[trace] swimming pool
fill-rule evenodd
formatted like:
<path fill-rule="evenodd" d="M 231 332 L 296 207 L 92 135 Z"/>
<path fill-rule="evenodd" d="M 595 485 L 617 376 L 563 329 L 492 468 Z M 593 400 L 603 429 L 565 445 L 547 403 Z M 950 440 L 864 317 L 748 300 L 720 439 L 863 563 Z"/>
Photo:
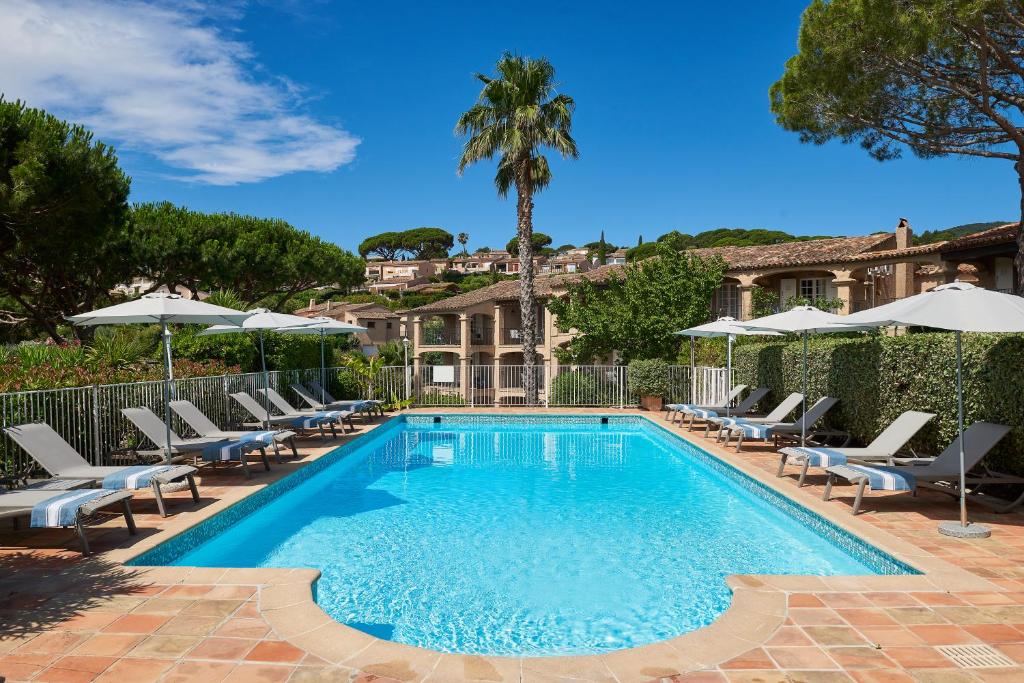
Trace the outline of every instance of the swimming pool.
<path fill-rule="evenodd" d="M 217 567 L 313 567 L 323 572 L 315 591 L 317 603 L 334 619 L 381 638 L 447 652 L 530 656 L 598 653 L 667 639 L 709 624 L 729 606 L 731 596 L 724 577 L 736 573 L 840 575 L 917 572 L 642 417 L 630 416 L 580 416 L 412 415 L 396 419 L 136 559 L 133 563 Z"/>

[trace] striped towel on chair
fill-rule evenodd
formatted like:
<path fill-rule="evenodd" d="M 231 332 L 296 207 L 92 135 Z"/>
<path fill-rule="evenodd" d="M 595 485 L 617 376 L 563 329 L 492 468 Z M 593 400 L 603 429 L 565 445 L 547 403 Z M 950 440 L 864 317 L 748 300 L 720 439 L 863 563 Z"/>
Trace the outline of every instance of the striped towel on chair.
<path fill-rule="evenodd" d="M 833 449 L 823 448 L 799 447 L 787 447 L 779 450 L 781 453 L 791 457 L 798 457 L 806 459 L 811 467 L 817 467 L 826 468 L 831 466 L 847 464 L 847 456 Z"/>
<path fill-rule="evenodd" d="M 126 467 L 103 478 L 101 487 L 108 490 L 137 489 L 145 488 L 151 485 L 154 477 L 164 472 L 178 468 L 173 465 L 161 465 L 149 466 L 143 465 Z"/>
<path fill-rule="evenodd" d="M 76 522 L 78 511 L 83 504 L 111 494 L 110 490 L 98 489 L 88 489 L 63 492 L 34 505 L 31 514 L 31 527 L 46 528 L 73 526 Z"/>
<path fill-rule="evenodd" d="M 247 440 L 240 439 L 212 444 L 204 448 L 201 454 L 203 462 L 226 461 L 238 462 L 242 460 L 246 453 L 266 445 L 261 441 L 251 439 Z"/>
<path fill-rule="evenodd" d="M 745 438 L 758 439 L 764 440 L 769 438 L 773 432 L 772 426 L 745 422 L 741 420 L 728 419 L 723 422 L 723 426 L 733 431 L 741 431 Z"/>
<path fill-rule="evenodd" d="M 902 491 L 913 491 L 916 487 L 916 476 L 904 470 L 888 467 L 871 467 L 847 464 L 847 468 L 867 477 L 871 490 Z"/>
<path fill-rule="evenodd" d="M 707 420 L 708 419 L 718 417 L 718 413 L 713 410 L 697 408 L 691 408 L 685 411 L 699 418 Z"/>

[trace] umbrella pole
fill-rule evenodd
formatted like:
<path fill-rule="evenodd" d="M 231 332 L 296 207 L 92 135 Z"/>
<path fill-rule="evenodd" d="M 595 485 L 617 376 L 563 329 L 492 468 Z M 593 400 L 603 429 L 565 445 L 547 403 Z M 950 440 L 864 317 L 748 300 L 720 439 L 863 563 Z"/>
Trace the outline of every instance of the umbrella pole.
<path fill-rule="evenodd" d="M 173 369 L 171 361 L 170 332 L 166 321 L 162 321 L 162 334 L 164 345 L 165 375 L 164 384 L 164 403 L 165 433 L 166 443 L 165 458 L 166 462 L 170 462 L 172 455 L 171 430 L 171 412 L 169 404 L 171 399 L 171 382 L 173 378 Z"/>
<path fill-rule="evenodd" d="M 986 538 L 991 535 L 991 531 L 987 526 L 980 524 L 970 524 L 967 517 L 966 498 L 966 481 L 964 443 L 964 419 L 962 369 L 962 332 L 958 330 L 955 334 L 957 363 L 958 434 L 959 454 L 959 488 L 960 518 L 959 522 L 944 522 L 939 525 L 940 534 L 963 538 Z"/>
<path fill-rule="evenodd" d="M 805 446 L 806 438 L 806 418 L 805 420 L 806 411 L 807 375 L 808 337 L 808 333 L 804 330 L 803 337 L 803 357 L 802 380 L 802 404 L 801 427 L 801 447 Z"/>
<path fill-rule="evenodd" d="M 269 391 L 269 376 L 266 365 L 264 347 L 264 332 L 261 328 L 259 331 L 259 341 L 261 361 L 261 365 L 264 381 L 264 390 L 263 401 L 266 414 L 264 422 L 264 429 L 269 431 L 269 417 L 270 413 L 269 406 L 269 397 L 267 394 Z"/>
<path fill-rule="evenodd" d="M 732 362 L 732 353 L 733 335 L 729 334 L 727 337 L 727 377 L 726 381 L 727 387 L 727 398 L 726 413 L 728 418 L 731 413 L 731 403 L 730 399 L 732 388 L 732 378 L 731 374 Z"/>
<path fill-rule="evenodd" d="M 325 342 L 325 330 L 321 329 L 320 359 L 321 361 L 320 376 L 321 398 L 321 403 L 326 405 L 326 375 L 324 350 Z"/>
<path fill-rule="evenodd" d="M 696 394 L 695 358 L 695 337 L 690 334 L 690 393 L 688 399 L 690 403 L 697 403 Z"/>
<path fill-rule="evenodd" d="M 960 518 L 962 527 L 968 527 L 966 503 L 965 478 L 965 458 L 963 437 L 964 433 L 964 420 L 962 374 L 962 331 L 955 331 L 957 363 L 958 420 L 959 465 L 960 481 Z"/>

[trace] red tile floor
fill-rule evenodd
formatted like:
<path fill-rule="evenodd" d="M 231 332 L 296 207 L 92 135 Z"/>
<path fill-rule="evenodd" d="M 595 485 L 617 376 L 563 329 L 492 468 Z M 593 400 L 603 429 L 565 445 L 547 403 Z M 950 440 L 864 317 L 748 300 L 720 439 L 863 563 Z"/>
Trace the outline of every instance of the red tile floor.
<path fill-rule="evenodd" d="M 141 535 L 129 540 L 122 524 L 111 521 L 89 530 L 96 554 L 89 559 L 78 556 L 69 531 L 0 532 L 0 674 L 8 681 L 165 681 L 261 681 L 272 682 L 432 680 L 522 681 L 623 680 L 610 673 L 538 673 L 523 665 L 509 672 L 485 666 L 455 678 L 440 667 L 425 675 L 394 661 L 359 671 L 306 653 L 273 631 L 260 612 L 261 582 L 248 570 L 141 571 L 119 563 L 167 533 L 193 524 L 216 510 L 218 501 L 235 500 L 328 451 L 335 443 L 305 442 L 300 461 L 279 466 L 270 474 L 257 474 L 251 482 L 226 471 L 204 473 L 201 478 L 202 503 L 195 507 L 184 492 L 172 495 L 171 517 L 159 518 L 152 500 L 140 493 L 135 505 Z M 786 621 L 763 643 L 708 670 L 683 673 L 660 680 L 746 683 L 855 681 L 861 683 L 1024 681 L 1024 516 L 972 512 L 973 518 L 993 526 L 991 539 L 965 542 L 936 534 L 936 523 L 957 514 L 953 500 L 935 493 L 918 496 L 868 494 L 860 522 L 883 529 L 904 541 L 990 582 L 994 589 L 981 592 L 909 592 L 866 590 L 852 581 L 847 589 L 789 591 Z M 963 668 L 939 649 L 943 645 L 988 644 L 1014 665 L 986 668 Z M 728 460 L 752 464 L 760 477 L 773 481 L 777 458 L 769 449 L 746 445 L 741 456 L 694 439 Z M 798 490 L 793 476 L 785 478 L 786 490 L 799 501 L 821 496 L 822 477 L 811 477 L 812 484 Z M 850 490 L 837 487 L 837 498 L 829 504 L 839 514 L 849 514 Z"/>

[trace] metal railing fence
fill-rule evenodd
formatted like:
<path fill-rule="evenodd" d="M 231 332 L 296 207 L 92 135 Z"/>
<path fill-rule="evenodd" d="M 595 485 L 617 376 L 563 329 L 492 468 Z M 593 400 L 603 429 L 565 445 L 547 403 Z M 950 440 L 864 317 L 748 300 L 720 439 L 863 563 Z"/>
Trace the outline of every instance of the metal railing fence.
<path fill-rule="evenodd" d="M 433 407 L 455 406 L 482 407 L 527 406 L 632 407 L 639 399 L 629 391 L 627 366 L 606 365 L 458 365 L 385 366 L 371 382 L 346 367 L 327 368 L 324 373 L 328 391 L 337 399 L 370 398 L 393 402 L 411 399 L 412 406 Z M 144 406 L 163 417 L 163 381 L 142 382 L 7 393 L 0 393 L 0 428 L 31 422 L 47 422 L 90 462 L 99 465 L 116 462 L 119 454 L 141 445 L 143 439 L 121 413 L 123 407 Z M 230 375 L 177 379 L 172 384 L 172 398 L 189 400 L 223 429 L 237 428 L 248 416 L 228 395 L 243 390 L 259 398 L 256 390 L 265 386 L 262 372 Z M 689 366 L 670 366 L 668 402 L 712 403 L 722 399 L 728 391 L 725 368 L 698 367 L 693 375 Z M 320 369 L 268 372 L 269 384 L 297 407 L 304 406 L 288 385 L 320 379 Z M 25 453 L 4 436 L 0 440 L 0 468 L 18 468 L 28 461 Z M 529 401 L 525 389 L 527 373 L 534 373 L 538 390 L 537 401 Z M 174 416 L 173 427 L 182 436 L 191 436 L 191 431 Z"/>

